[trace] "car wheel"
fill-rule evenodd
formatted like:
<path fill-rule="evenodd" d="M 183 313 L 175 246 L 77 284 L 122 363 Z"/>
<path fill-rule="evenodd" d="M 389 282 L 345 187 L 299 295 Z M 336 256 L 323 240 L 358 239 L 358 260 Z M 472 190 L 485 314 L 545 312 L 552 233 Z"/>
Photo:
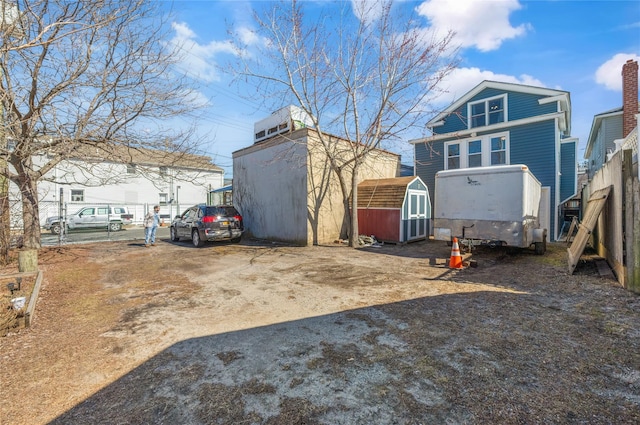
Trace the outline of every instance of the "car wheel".
<path fill-rule="evenodd" d="M 535 253 L 537 255 L 543 255 L 546 251 L 546 241 L 542 242 L 538 242 L 534 243 Z"/>
<path fill-rule="evenodd" d="M 239 237 L 231 239 L 231 242 L 234 243 L 239 243 L 241 241 L 241 237 Z"/>
<path fill-rule="evenodd" d="M 176 228 L 172 226 L 171 228 L 170 226 L 170 235 L 171 241 L 175 242 L 179 241 L 180 238 L 179 237 L 177 234 L 177 232 Z"/>
<path fill-rule="evenodd" d="M 56 223 L 51 226 L 50 230 L 52 234 L 56 234 L 56 235 L 60 234 L 61 230 L 61 225 L 58 223 Z"/>
<path fill-rule="evenodd" d="M 205 244 L 204 243 L 200 237 L 199 231 L 196 229 L 195 228 L 192 232 L 192 242 L 195 247 L 201 247 Z"/>
<path fill-rule="evenodd" d="M 109 227 L 111 231 L 120 231 L 122 227 L 122 224 L 118 222 L 113 222 L 109 224 Z"/>

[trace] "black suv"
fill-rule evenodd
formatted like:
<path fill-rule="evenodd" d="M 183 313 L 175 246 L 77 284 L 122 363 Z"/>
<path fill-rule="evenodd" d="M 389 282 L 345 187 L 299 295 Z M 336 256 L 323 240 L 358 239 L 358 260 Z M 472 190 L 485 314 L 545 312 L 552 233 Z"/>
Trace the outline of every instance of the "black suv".
<path fill-rule="evenodd" d="M 176 216 L 171 225 L 170 229 L 171 241 L 178 241 L 182 238 L 190 238 L 194 246 L 199 247 L 203 246 L 206 241 L 212 241 L 229 240 L 233 242 L 240 242 L 243 229 L 244 231 L 242 217 L 233 206 L 214 206 L 201 204 L 190 207 L 179 216 Z"/>

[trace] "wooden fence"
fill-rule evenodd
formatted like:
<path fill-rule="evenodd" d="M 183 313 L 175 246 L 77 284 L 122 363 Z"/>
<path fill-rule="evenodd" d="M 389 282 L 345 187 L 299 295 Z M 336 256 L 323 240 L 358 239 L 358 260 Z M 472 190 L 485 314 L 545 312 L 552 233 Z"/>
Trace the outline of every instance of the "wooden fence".
<path fill-rule="evenodd" d="M 640 184 L 638 178 L 638 161 L 633 162 L 633 151 L 629 149 L 617 151 L 594 176 L 584 189 L 582 193 L 583 205 L 587 205 L 590 195 L 595 192 L 611 186 L 609 197 L 602 211 L 592 234 L 592 245 L 600 256 L 606 259 L 620 284 L 627 289 L 640 294 Z"/>

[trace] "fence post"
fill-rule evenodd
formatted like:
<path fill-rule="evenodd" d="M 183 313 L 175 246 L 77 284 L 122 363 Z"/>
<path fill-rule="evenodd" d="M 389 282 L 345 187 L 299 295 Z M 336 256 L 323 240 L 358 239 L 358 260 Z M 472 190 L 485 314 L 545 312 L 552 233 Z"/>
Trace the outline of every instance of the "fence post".
<path fill-rule="evenodd" d="M 626 210 L 625 214 L 626 230 L 627 289 L 636 293 L 640 293 L 640 182 L 637 177 L 628 177 L 626 181 Z"/>

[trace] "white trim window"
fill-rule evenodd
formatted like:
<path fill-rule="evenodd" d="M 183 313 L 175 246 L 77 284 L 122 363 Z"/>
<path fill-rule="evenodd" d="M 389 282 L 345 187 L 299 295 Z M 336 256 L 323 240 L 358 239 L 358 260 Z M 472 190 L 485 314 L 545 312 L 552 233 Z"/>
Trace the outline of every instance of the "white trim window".
<path fill-rule="evenodd" d="M 461 140 L 448 142 L 445 143 L 445 150 L 446 154 L 445 163 L 445 169 L 453 169 L 479 167 L 495 165 L 509 165 L 509 136 L 508 132 L 504 132 Z"/>
<path fill-rule="evenodd" d="M 506 122 L 507 100 L 507 94 L 493 97 L 474 102 L 468 102 L 468 128 L 474 128 L 496 124 Z"/>
<path fill-rule="evenodd" d="M 84 190 L 82 189 L 71 189 L 70 194 L 71 202 L 84 202 Z"/>

